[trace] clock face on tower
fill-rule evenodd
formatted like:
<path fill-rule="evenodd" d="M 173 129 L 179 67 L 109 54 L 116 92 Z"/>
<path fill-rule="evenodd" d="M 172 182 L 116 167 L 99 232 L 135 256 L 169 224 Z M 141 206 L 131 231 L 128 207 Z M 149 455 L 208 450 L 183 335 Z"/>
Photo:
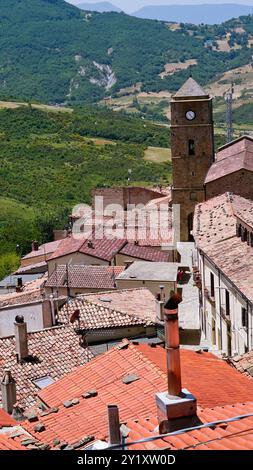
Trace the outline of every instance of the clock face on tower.
<path fill-rule="evenodd" d="M 195 119 L 196 115 L 196 113 L 194 111 L 190 110 L 186 112 L 186 116 L 187 120 L 191 121 Z"/>

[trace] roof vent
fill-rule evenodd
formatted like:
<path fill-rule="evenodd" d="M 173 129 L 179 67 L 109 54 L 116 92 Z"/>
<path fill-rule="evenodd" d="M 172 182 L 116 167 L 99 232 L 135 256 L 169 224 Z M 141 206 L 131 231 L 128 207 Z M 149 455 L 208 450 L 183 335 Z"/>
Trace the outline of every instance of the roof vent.
<path fill-rule="evenodd" d="M 92 241 L 90 240 L 88 240 L 88 247 L 94 249 L 94 245 Z"/>

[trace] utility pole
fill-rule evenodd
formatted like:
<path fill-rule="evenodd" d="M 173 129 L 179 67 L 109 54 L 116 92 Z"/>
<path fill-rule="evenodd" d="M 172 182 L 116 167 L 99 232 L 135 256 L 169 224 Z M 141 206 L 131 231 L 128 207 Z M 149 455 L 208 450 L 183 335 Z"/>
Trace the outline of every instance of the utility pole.
<path fill-rule="evenodd" d="M 226 115 L 227 133 L 227 143 L 231 142 L 233 139 L 233 100 L 234 86 L 232 82 L 229 90 L 225 93 L 226 109 Z"/>

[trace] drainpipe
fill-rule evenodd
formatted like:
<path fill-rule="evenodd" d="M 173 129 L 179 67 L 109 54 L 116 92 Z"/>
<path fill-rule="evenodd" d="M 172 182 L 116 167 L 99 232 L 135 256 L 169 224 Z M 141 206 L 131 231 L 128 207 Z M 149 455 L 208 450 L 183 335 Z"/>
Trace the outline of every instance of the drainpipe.
<path fill-rule="evenodd" d="M 222 331 L 222 316 L 221 307 L 222 309 L 221 304 L 221 275 L 219 269 L 218 271 L 219 287 L 219 304 L 220 316 L 219 314 L 220 318 L 220 330 L 221 346 L 221 352 L 223 348 Z"/>

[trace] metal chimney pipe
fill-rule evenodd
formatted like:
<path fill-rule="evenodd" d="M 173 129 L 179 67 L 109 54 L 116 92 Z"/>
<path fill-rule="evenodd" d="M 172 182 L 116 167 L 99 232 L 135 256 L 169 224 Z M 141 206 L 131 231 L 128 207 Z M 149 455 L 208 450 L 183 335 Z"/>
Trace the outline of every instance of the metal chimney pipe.
<path fill-rule="evenodd" d="M 174 310 L 170 310 L 164 309 L 165 331 L 165 344 L 167 364 L 168 391 L 170 396 L 181 396 L 182 387 L 181 382 L 181 374 L 179 336 L 178 313 L 178 309 Z"/>
<path fill-rule="evenodd" d="M 116 444 L 120 444 L 121 442 L 120 424 L 119 419 L 119 413 L 118 406 L 116 405 L 108 405 L 108 417 L 109 437 L 109 441 L 110 445 Z"/>

